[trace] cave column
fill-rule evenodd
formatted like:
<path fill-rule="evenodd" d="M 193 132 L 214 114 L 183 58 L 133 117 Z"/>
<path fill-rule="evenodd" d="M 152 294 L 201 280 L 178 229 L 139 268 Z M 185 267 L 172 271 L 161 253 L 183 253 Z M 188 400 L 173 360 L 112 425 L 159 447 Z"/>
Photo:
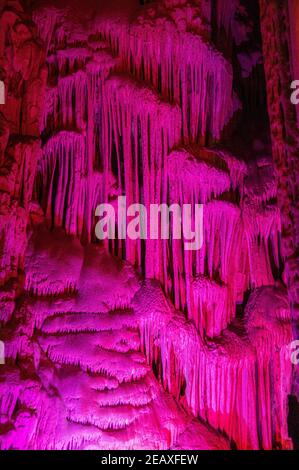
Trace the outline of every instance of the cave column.
<path fill-rule="evenodd" d="M 299 80 L 299 4 L 298 0 L 288 0 L 289 13 L 290 25 L 290 53 L 292 65 L 292 80 Z M 297 123 L 299 127 L 299 106 L 297 106 Z"/>
<path fill-rule="evenodd" d="M 295 337 L 299 339 L 299 282 L 298 278 L 299 266 L 299 223 L 298 198 L 299 152 L 298 148 L 299 136 L 296 118 L 296 108 L 290 101 L 292 79 L 289 56 L 290 56 L 289 45 L 290 32 L 289 17 L 296 13 L 292 21 L 296 22 L 296 18 L 299 17 L 299 6 L 297 1 L 290 1 L 291 7 L 295 8 L 296 12 L 288 12 L 288 3 L 283 0 L 260 0 L 260 12 L 264 59 L 264 65 L 266 80 L 268 108 L 270 123 L 273 158 L 278 177 L 278 205 L 281 211 L 282 233 L 281 245 L 285 266 L 284 279 L 287 285 L 291 307 Z M 299 374 L 297 370 L 294 382 L 294 391 L 299 399 Z M 297 38 L 292 43 L 295 51 L 298 51 L 299 41 L 298 33 L 296 33 Z M 299 64 L 299 57 L 296 57 L 295 69 Z M 299 31 L 298 26 L 295 31 Z"/>
<path fill-rule="evenodd" d="M 10 300 L 13 295 L 11 285 L 11 280 L 16 280 L 23 269 L 29 219 L 37 161 L 40 155 L 40 141 L 39 120 L 42 107 L 47 75 L 44 52 L 31 21 L 31 16 L 24 11 L 19 2 L 11 1 L 0 7 L 0 79 L 5 83 L 5 103 L 0 105 L 0 203 L 1 207 L 0 220 L 0 286 L 7 288 L 7 294 L 3 295 L 0 301 L 0 312 L 8 308 L 11 314 L 14 305 Z"/>

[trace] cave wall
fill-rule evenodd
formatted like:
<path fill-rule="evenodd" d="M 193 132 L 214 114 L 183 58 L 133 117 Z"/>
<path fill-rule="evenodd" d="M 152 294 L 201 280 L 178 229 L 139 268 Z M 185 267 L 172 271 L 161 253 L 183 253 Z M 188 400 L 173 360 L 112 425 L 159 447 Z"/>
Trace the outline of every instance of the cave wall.
<path fill-rule="evenodd" d="M 184 444 L 194 448 L 289 449 L 293 446 L 288 427 L 288 397 L 297 387 L 288 349 L 297 328 L 297 133 L 294 110 L 289 100 L 290 75 L 288 54 L 289 13 L 283 2 L 260 0 L 261 43 L 254 41 L 257 5 L 253 12 L 244 1 L 233 1 L 230 10 L 223 1 L 165 1 L 111 8 L 91 2 L 60 5 L 56 2 L 1 2 L 0 77 L 5 83 L 6 101 L 0 108 L 1 156 L 1 322 L 6 351 L 6 376 L 1 382 L 1 448 L 183 448 Z M 96 208 L 103 201 L 116 205 L 118 195 L 126 195 L 128 205 L 140 200 L 148 208 L 153 203 L 204 204 L 203 247 L 197 251 L 185 251 L 183 243 L 172 236 L 167 240 L 118 239 L 97 245 L 95 236 Z M 260 115 L 269 117 L 260 132 L 254 122 Z M 251 105 L 258 93 L 269 101 Z M 31 428 L 27 436 L 22 431 L 24 421 Z M 259 72 L 264 63 L 265 76 Z"/>
<path fill-rule="evenodd" d="M 39 120 L 41 112 L 47 76 L 47 70 L 45 62 L 45 53 L 42 45 L 39 41 L 35 26 L 32 22 L 30 15 L 26 14 L 19 2 L 2 2 L 1 11 L 0 54 L 0 70 L 1 78 L 5 85 L 5 104 L 1 105 L 0 111 L 1 127 L 1 143 L 0 147 L 1 175 L 1 284 L 18 277 L 19 272 L 24 266 L 24 257 L 26 246 L 26 233 L 37 163 L 40 155 L 40 135 Z"/>

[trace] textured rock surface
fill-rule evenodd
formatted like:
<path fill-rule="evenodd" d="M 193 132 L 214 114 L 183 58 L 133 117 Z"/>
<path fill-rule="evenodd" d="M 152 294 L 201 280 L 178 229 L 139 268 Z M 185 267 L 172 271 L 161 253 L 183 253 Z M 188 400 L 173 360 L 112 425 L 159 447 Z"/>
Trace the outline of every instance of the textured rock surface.
<path fill-rule="evenodd" d="M 1 449 L 120 449 L 144 448 L 153 449 L 183 448 L 187 435 L 189 448 L 214 449 L 229 449 L 229 444 L 226 439 L 191 417 L 159 384 L 140 349 L 140 340 L 138 330 L 138 317 L 131 306 L 135 292 L 140 290 L 141 284 L 131 267 L 99 249 L 90 247 L 81 252 L 77 243 L 62 238 L 61 231 L 46 235 L 39 230 L 32 238 L 26 269 L 30 280 L 26 287 L 34 296 L 26 296 L 18 309 L 20 324 L 12 336 L 9 325 L 2 330 L 6 346 L 6 352 L 9 363 L 1 372 Z M 54 272 L 61 273 L 63 267 L 65 276 L 60 282 L 59 276 L 53 277 Z M 67 247 L 62 258 L 58 247 Z M 18 357 L 17 365 L 13 365 L 13 359 Z M 69 271 L 73 275 L 70 282 Z"/>
<path fill-rule="evenodd" d="M 0 77 L 5 83 L 5 104 L 0 105 L 0 204 L 1 208 L 0 219 L 0 263 L 1 271 L 0 280 L 1 284 L 18 275 L 18 270 L 24 268 L 24 256 L 26 245 L 26 227 L 28 223 L 29 206 L 32 196 L 37 161 L 40 153 L 40 138 L 39 121 L 47 73 L 44 50 L 39 42 L 36 30 L 29 17 L 23 10 L 19 2 L 5 2 L 0 8 Z"/>
<path fill-rule="evenodd" d="M 290 449 L 293 445 L 288 427 L 288 396 L 299 389 L 293 377 L 289 346 L 298 328 L 297 204 L 296 183 L 298 177 L 296 116 L 286 94 L 289 66 L 286 56 L 288 9 L 278 0 L 254 2 L 232 0 L 229 9 L 226 2 L 171 0 L 147 3 L 142 7 L 134 0 L 113 7 L 91 0 L 68 2 L 45 1 L 41 2 L 0 2 L 0 80 L 5 81 L 6 103 L 0 106 L 0 338 L 5 344 L 5 365 L 0 367 L 0 449 L 231 449 Z M 104 201 L 116 205 L 118 195 L 126 195 L 127 205 L 141 201 L 147 209 L 152 203 L 203 204 L 203 247 L 198 251 L 187 251 L 171 232 L 169 240 L 116 239 L 99 244 L 95 238 L 96 207 Z"/>

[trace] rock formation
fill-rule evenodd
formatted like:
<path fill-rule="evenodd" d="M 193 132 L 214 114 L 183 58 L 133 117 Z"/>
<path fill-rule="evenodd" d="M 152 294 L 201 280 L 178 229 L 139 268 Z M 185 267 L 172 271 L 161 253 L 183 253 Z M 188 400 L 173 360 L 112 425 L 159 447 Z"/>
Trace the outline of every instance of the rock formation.
<path fill-rule="evenodd" d="M 298 382 L 291 359 L 290 344 L 298 333 L 297 138 L 296 110 L 288 97 L 291 69 L 286 49 L 296 50 L 298 39 L 289 19 L 294 4 L 275 0 L 231 0 L 230 9 L 224 0 L 160 0 L 156 2 L 100 2 L 10 1 L 0 2 L 0 79 L 5 85 L 5 103 L 0 105 L 0 339 L 5 345 L 5 364 L 0 366 L 0 449 L 292 449 L 295 442 L 288 426 L 289 397 L 298 395 Z M 203 204 L 203 247 L 188 251 L 171 230 L 169 239 L 124 239 L 118 226 L 116 239 L 99 242 L 95 235 L 97 205 L 109 202 L 115 209 L 119 195 L 126 195 L 127 204 L 142 203 L 148 210 L 151 204 Z"/>

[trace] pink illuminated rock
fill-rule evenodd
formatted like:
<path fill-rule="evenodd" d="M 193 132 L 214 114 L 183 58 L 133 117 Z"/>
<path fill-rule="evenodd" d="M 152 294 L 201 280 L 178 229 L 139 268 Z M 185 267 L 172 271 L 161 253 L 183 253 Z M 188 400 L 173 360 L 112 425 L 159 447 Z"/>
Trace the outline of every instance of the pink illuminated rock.
<path fill-rule="evenodd" d="M 131 1 L 18 2 L 8 0 L 0 3 L 0 80 L 4 80 L 6 104 L 0 106 L 0 340 L 5 344 L 5 364 L 0 364 L 0 449 L 37 450 L 206 449 L 292 449 L 288 422 L 288 396 L 299 387 L 294 384 L 290 350 L 298 307 L 296 180 L 298 176 L 296 154 L 297 133 L 286 90 L 289 73 L 285 54 L 289 21 L 284 2 L 260 0 L 260 19 L 255 2 L 192 0 Z M 95 234 L 97 205 L 109 202 L 117 212 L 117 196 L 126 196 L 127 205 L 142 203 L 148 210 L 151 204 L 189 204 L 191 208 L 203 203 L 202 227 L 203 242 L 199 249 L 186 250 L 184 240 L 177 240 L 171 226 L 169 239 L 121 239 L 118 225 L 116 240 L 99 241 Z M 198 222 L 192 213 L 192 226 Z M 289 36 L 294 39 L 294 24 Z"/>
<path fill-rule="evenodd" d="M 43 296 L 50 296 L 59 295 L 65 293 L 71 293 L 77 290 L 82 263 L 83 250 L 78 241 L 74 240 L 70 237 L 66 238 L 62 231 L 55 230 L 51 236 L 47 230 L 39 229 L 30 239 L 26 254 L 26 263 L 25 267 L 26 275 L 25 290 L 34 295 Z"/>
<path fill-rule="evenodd" d="M 0 106 L 0 175 L 1 209 L 0 235 L 1 239 L 0 262 L 1 269 L 0 284 L 18 275 L 18 271 L 24 267 L 24 254 L 26 246 L 26 228 L 28 219 L 27 206 L 31 202 L 37 160 L 39 156 L 39 121 L 43 100 L 43 96 L 47 74 L 45 66 L 45 53 L 39 42 L 34 26 L 28 22 L 29 17 L 18 2 L 7 1 L 0 10 L 0 71 L 5 84 L 5 104 Z"/>
<path fill-rule="evenodd" d="M 250 336 L 248 340 L 246 329 L 241 325 L 235 330 L 226 330 L 222 336 L 215 341 L 203 342 L 191 323 L 187 322 L 182 315 L 172 308 L 157 286 L 150 285 L 146 288 L 141 289 L 135 297 L 133 306 L 140 317 L 141 338 L 149 363 L 154 362 L 163 386 L 168 390 L 197 416 L 200 416 L 214 427 L 224 431 L 232 438 L 239 448 L 245 449 L 272 448 L 272 440 L 277 438 L 277 443 L 287 448 L 291 445 L 289 440 L 286 425 L 286 401 L 291 385 L 291 364 L 286 350 L 292 336 L 288 303 L 284 293 L 277 290 L 277 295 L 280 303 L 276 307 L 277 314 L 283 318 L 284 326 L 277 328 L 278 336 L 272 337 L 273 322 L 264 323 L 264 337 L 258 345 L 251 325 L 250 313 L 254 300 L 248 306 L 248 325 Z M 277 365 L 277 373 L 273 377 L 270 365 L 272 361 Z M 258 309 L 267 309 L 267 303 L 253 306 Z M 273 399 L 278 405 L 278 409 L 272 407 Z M 183 396 L 181 392 L 183 382 L 185 384 Z M 276 423 L 273 428 L 270 423 Z"/>
<path fill-rule="evenodd" d="M 34 358 L 35 379 L 25 379 L 27 372 L 24 368 L 24 378 L 20 380 L 18 369 L 6 369 L 6 380 L 0 382 L 1 398 L 0 402 L 1 420 L 8 428 L 1 438 L 1 448 L 44 449 L 148 449 L 184 448 L 187 438 L 191 449 L 225 449 L 229 447 L 226 439 L 189 416 L 173 398 L 162 390 L 140 350 L 139 319 L 133 309 L 121 308 L 119 304 L 125 296 L 132 298 L 141 285 L 129 266 L 105 253 L 91 248 L 87 249 L 80 263 L 78 245 L 65 236 L 66 250 L 62 258 L 59 248 L 63 239 L 61 231 L 46 235 L 39 229 L 32 237 L 26 267 L 31 278 L 38 268 L 40 275 L 33 278 L 38 286 L 48 281 L 51 288 L 51 270 L 60 272 L 69 266 L 74 274 L 76 263 L 80 272 L 76 292 L 61 295 L 60 286 L 52 286 L 58 297 L 50 300 L 39 287 L 34 291 L 37 297 L 22 305 L 22 327 L 16 335 L 7 339 L 7 357 L 12 359 L 16 353 L 24 361 Z M 37 336 L 33 339 L 34 324 L 44 309 L 44 315 L 38 323 Z M 115 311 L 111 303 L 114 290 L 115 294 Z M 16 412 L 17 402 L 22 405 L 21 412 Z M 27 432 L 21 431 L 25 425 Z M 48 250 L 51 245 L 53 253 Z"/>
<path fill-rule="evenodd" d="M 196 11 L 196 7 L 190 9 L 186 16 L 184 10 L 175 9 L 169 11 L 158 5 L 153 5 L 142 15 L 138 17 L 137 21 L 128 25 L 122 18 L 105 21 L 100 20 L 97 24 L 99 30 L 103 32 L 105 39 L 109 40 L 111 46 L 122 58 L 124 68 L 129 70 L 135 76 L 159 88 L 163 96 L 181 105 L 182 119 L 182 129 L 185 140 L 197 141 L 201 139 L 204 141 L 209 131 L 215 139 L 219 139 L 222 130 L 234 113 L 232 82 L 232 72 L 229 64 L 205 39 L 205 33 L 198 25 Z M 184 86 L 188 80 L 189 86 Z"/>

